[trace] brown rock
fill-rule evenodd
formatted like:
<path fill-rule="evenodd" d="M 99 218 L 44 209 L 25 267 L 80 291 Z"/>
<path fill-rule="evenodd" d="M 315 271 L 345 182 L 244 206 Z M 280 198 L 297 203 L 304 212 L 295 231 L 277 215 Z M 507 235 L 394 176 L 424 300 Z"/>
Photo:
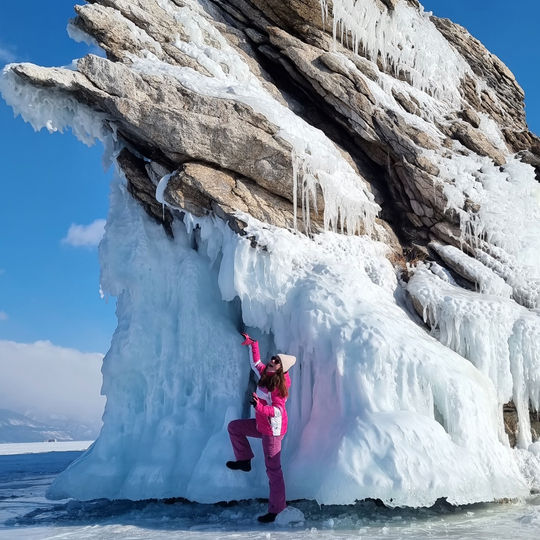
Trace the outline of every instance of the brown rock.
<path fill-rule="evenodd" d="M 466 147 L 478 154 L 489 157 L 498 165 L 503 165 L 507 161 L 502 151 L 496 148 L 481 131 L 474 129 L 469 123 L 457 121 L 450 125 L 447 132 L 450 136 L 462 143 Z"/>
<path fill-rule="evenodd" d="M 519 421 L 517 411 L 514 402 L 511 401 L 503 406 L 504 425 L 506 433 L 508 437 L 510 445 L 513 449 L 516 445 L 519 427 Z M 540 415 L 535 411 L 532 408 L 529 413 L 530 417 L 531 431 L 531 436 L 534 443 L 540 439 Z"/>
<path fill-rule="evenodd" d="M 477 113 L 473 109 L 469 108 L 463 108 L 458 114 L 458 116 L 470 124 L 475 128 L 479 128 L 480 124 L 480 119 Z"/>
<path fill-rule="evenodd" d="M 250 3 L 257 7 L 268 19 L 282 28 L 294 31 L 305 27 L 306 23 L 319 29 L 323 29 L 323 24 L 320 4 L 319 0 L 250 0 Z"/>
<path fill-rule="evenodd" d="M 469 64 L 473 72 L 487 83 L 491 91 L 483 93 L 481 102 L 479 102 L 476 86 L 472 80 L 464 81 L 462 88 L 465 99 L 469 101 L 472 108 L 489 114 L 501 125 L 512 125 L 519 129 L 526 129 L 524 109 L 524 93 L 512 74 L 504 64 L 494 55 L 487 50 L 482 43 L 469 34 L 465 28 L 449 20 L 432 16 L 431 19 L 446 39 L 450 42 Z"/>
<path fill-rule="evenodd" d="M 197 162 L 189 162 L 183 164 L 179 170 L 169 180 L 164 196 L 170 204 L 186 210 L 197 215 L 204 215 L 210 211 L 229 222 L 236 231 L 242 230 L 234 213 L 238 211 L 247 213 L 259 220 L 279 227 L 294 228 L 293 206 L 289 201 L 274 195 L 269 196 L 268 192 L 247 178 Z M 297 224 L 300 230 L 304 229 L 300 210 Z M 312 225 L 316 228 L 323 221 L 314 216 Z"/>
<path fill-rule="evenodd" d="M 418 114 L 419 108 L 418 102 L 414 98 L 410 96 L 408 97 L 404 94 L 393 89 L 392 94 L 398 103 L 402 106 L 404 110 L 412 114 Z"/>
<path fill-rule="evenodd" d="M 171 225 L 173 218 L 172 214 L 169 209 L 163 207 L 155 198 L 156 187 L 147 174 L 145 161 L 135 156 L 128 150 L 124 148 L 117 158 L 117 161 L 125 175 L 127 182 L 127 187 L 132 196 L 140 203 L 145 210 L 153 219 L 162 224 L 166 232 L 171 236 L 173 235 Z"/>
<path fill-rule="evenodd" d="M 396 9 L 395 8 L 397 4 L 398 4 L 399 0 L 381 0 L 382 3 L 390 10 Z"/>

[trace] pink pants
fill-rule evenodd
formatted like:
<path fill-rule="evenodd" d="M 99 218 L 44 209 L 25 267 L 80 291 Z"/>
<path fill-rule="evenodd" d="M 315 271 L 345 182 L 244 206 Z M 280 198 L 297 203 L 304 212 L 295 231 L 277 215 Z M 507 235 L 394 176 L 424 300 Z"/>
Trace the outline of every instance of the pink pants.
<path fill-rule="evenodd" d="M 277 514 L 286 508 L 285 487 L 280 461 L 281 453 L 281 443 L 283 436 L 262 435 L 257 429 L 255 419 L 240 419 L 229 422 L 228 430 L 236 460 L 251 460 L 254 456 L 247 437 L 262 438 L 262 443 L 270 491 L 269 498 L 268 511 Z"/>

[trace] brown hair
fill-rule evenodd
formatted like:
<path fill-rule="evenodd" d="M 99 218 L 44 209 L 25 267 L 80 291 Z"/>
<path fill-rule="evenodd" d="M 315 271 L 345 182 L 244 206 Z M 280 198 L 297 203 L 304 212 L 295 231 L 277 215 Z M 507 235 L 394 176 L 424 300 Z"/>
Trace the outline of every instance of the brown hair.
<path fill-rule="evenodd" d="M 277 388 L 281 397 L 284 398 L 288 397 L 288 391 L 287 386 L 285 380 L 283 369 L 281 369 L 273 373 L 267 373 L 265 369 L 258 383 L 258 387 L 266 388 L 270 392 L 274 391 Z"/>

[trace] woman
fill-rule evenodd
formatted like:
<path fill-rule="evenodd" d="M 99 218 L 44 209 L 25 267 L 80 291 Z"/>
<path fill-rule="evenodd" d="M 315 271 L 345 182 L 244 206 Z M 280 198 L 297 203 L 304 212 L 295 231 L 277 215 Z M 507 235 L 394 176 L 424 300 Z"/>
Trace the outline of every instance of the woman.
<path fill-rule="evenodd" d="M 258 343 L 243 332 L 245 340 L 242 344 L 249 346 L 251 367 L 255 372 L 258 379 L 257 391 L 253 395 L 251 402 L 256 412 L 255 419 L 242 419 L 231 421 L 227 427 L 236 459 L 236 461 L 229 461 L 225 464 L 232 470 L 251 471 L 251 460 L 254 456 L 247 437 L 261 438 L 270 490 L 269 498 L 268 513 L 258 517 L 259 521 L 264 523 L 273 522 L 278 514 L 286 507 L 285 488 L 280 459 L 281 453 L 281 443 L 287 429 L 287 415 L 285 404 L 291 383 L 288 371 L 296 362 L 296 357 L 284 354 L 274 355 L 266 366 L 261 362 Z"/>

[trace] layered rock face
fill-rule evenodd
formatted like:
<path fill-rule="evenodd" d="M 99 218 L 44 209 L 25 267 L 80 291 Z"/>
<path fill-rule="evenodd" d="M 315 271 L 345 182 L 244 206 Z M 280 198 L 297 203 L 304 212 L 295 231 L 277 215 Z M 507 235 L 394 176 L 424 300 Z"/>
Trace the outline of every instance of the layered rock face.
<path fill-rule="evenodd" d="M 253 76 L 269 96 L 327 134 L 382 208 L 381 217 L 399 238 L 393 245 L 396 251 L 436 239 L 470 251 L 470 242 L 459 232 L 478 210 L 479 202 L 467 197 L 456 207 L 449 202 L 441 172 L 442 161 L 453 154 L 489 157 L 497 166 L 505 166 L 507 156 L 518 151 L 524 162 L 540 167 L 540 140 L 529 131 L 525 122 L 523 92 L 510 71 L 464 29 L 450 21 L 421 14 L 416 2 L 367 2 L 389 24 L 399 7 L 411 21 L 416 16 L 436 38 L 443 65 L 432 66 L 442 72 L 460 69 L 454 88 L 443 89 L 437 79 L 426 82 L 423 94 L 410 84 L 412 77 L 407 65 L 396 65 L 390 50 L 372 50 L 355 31 L 353 22 L 333 18 L 332 2 L 215 1 L 197 6 L 197 17 L 221 36 L 224 43 L 214 40 L 209 29 L 201 29 L 197 47 L 221 51 L 228 46 L 248 66 Z M 151 185 L 158 173 L 177 171 L 166 196 L 196 213 L 211 211 L 230 216 L 238 209 L 275 225 L 303 228 L 300 208 L 298 222 L 293 224 L 294 202 L 300 202 L 293 189 L 293 145 L 280 134 L 280 127 L 234 94 L 230 99 L 191 89 L 174 70 L 190 68 L 204 77 L 217 76 L 199 54 L 194 54 L 188 11 L 194 7 L 189 2 L 101 1 L 76 6 L 77 16 L 71 23 L 74 36 L 89 35 L 106 51 L 106 58 L 89 55 L 78 62 L 76 71 L 41 68 L 26 64 L 14 67 L 11 73 L 27 85 L 56 89 L 93 109 L 110 122 L 133 156 L 142 156 L 149 162 L 145 173 L 126 152 L 121 162 L 135 188 L 133 192 L 159 220 L 163 213 L 144 197 L 144 183 Z M 307 202 L 318 204 L 312 231 L 320 230 L 325 201 L 319 194 Z M 428 59 L 417 56 L 418 72 Z M 338 40 L 332 37 L 331 25 L 338 26 Z M 348 14 L 338 1 L 339 16 Z M 431 100 L 446 91 L 441 101 Z M 186 20 L 174 13 L 184 11 Z"/>
<path fill-rule="evenodd" d="M 322 231 L 368 236 L 389 246 L 388 255 L 418 311 L 439 341 L 470 360 L 496 384 L 499 408 L 513 398 L 521 421 L 519 432 L 512 435 L 525 448 L 532 442 L 528 410 L 537 408 L 540 396 L 533 366 L 538 363 L 540 288 L 539 240 L 540 190 L 540 138 L 530 132 L 525 121 L 523 92 L 509 69 L 461 26 L 425 13 L 417 0 L 113 0 L 94 0 L 78 7 L 70 28 L 73 37 L 100 45 L 106 56 L 89 55 L 79 60 L 75 70 L 15 65 L 5 74 L 4 97 L 15 104 L 20 96 L 50 96 L 74 106 L 66 125 L 84 126 L 84 115 L 94 118 L 95 134 L 115 140 L 116 161 L 125 176 L 128 190 L 170 237 L 185 213 L 195 216 L 213 215 L 228 223 L 234 234 L 245 235 L 249 216 L 266 224 L 295 231 L 315 239 Z M 456 337 L 458 327 L 468 324 L 481 336 L 496 313 L 502 324 L 492 328 L 494 346 L 475 346 L 473 337 Z"/>
<path fill-rule="evenodd" d="M 293 189 L 293 144 L 280 133 L 281 128 L 232 90 L 230 100 L 209 91 L 193 90 L 176 70 L 194 70 L 203 77 L 214 77 L 218 61 L 211 68 L 199 50 L 228 48 L 243 61 L 266 94 L 324 133 L 332 141 L 382 209 L 380 216 L 400 240 L 382 235 L 397 250 L 436 239 L 469 251 L 473 248 L 461 232 L 479 210 L 479 202 L 468 196 L 458 205 L 450 204 L 441 169 L 453 154 L 487 157 L 502 168 L 508 155 L 518 152 L 524 162 L 540 166 L 540 140 L 526 128 L 522 90 L 507 67 L 462 28 L 450 21 L 422 15 L 416 2 L 366 2 L 370 9 L 379 11 L 383 25 L 417 18 L 434 37 L 434 58 L 412 58 L 418 67 L 399 65 L 391 50 L 376 50 L 355 31 L 354 22 L 333 18 L 333 6 L 340 16 L 347 16 L 346 2 L 303 2 L 243 1 L 221 2 L 217 0 L 199 5 L 195 11 L 207 27 L 199 30 L 195 47 L 189 21 L 190 2 L 98 1 L 76 7 L 77 17 L 71 22 L 74 36 L 89 35 L 106 51 L 106 59 L 90 55 L 78 62 L 77 70 L 47 69 L 25 64 L 14 67 L 11 73 L 27 85 L 56 89 L 104 116 L 132 154 L 145 157 L 151 170 L 178 171 L 166 195 L 198 214 L 211 210 L 230 217 L 237 209 L 278 226 L 293 226 L 294 202 L 300 202 Z M 126 154 L 121 160 L 131 182 L 139 187 L 132 192 L 153 210 L 141 186 L 155 182 L 156 174 L 142 171 Z M 321 230 L 325 199 L 318 195 L 308 201 L 318 203 L 312 231 Z M 442 88 L 440 74 L 447 71 L 460 75 L 451 88 Z M 433 66 L 419 77 L 434 76 L 430 81 L 412 80 L 427 65 L 436 64 L 438 54 L 443 64 Z M 222 77 L 236 77 L 223 66 Z M 245 200 L 241 192 L 250 192 L 255 200 Z M 303 228 L 300 207 L 296 226 Z M 210 35 L 218 31 L 223 44 Z M 161 210 L 154 208 L 153 214 L 160 220 Z"/>

